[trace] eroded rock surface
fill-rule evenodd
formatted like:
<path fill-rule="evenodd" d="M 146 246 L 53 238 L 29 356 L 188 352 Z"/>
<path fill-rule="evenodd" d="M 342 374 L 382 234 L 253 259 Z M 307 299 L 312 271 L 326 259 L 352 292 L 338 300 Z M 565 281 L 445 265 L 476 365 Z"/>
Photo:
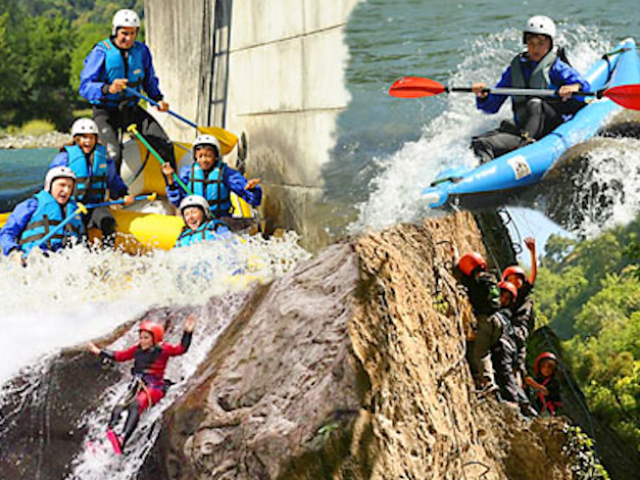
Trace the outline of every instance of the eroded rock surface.
<path fill-rule="evenodd" d="M 167 427 L 157 453 L 168 460 L 162 474 L 172 479 L 378 479 L 421 478 L 552 479 L 570 478 L 570 459 L 561 451 L 566 439 L 562 420 L 525 422 L 519 415 L 494 400 L 477 397 L 465 358 L 464 334 L 470 309 L 450 272 L 456 251 L 483 250 L 480 233 L 470 214 L 459 214 L 416 226 L 405 225 L 328 248 L 286 276 L 256 291 L 243 312 L 211 353 L 209 364 L 194 378 L 191 393 L 182 398 L 165 418 Z"/>

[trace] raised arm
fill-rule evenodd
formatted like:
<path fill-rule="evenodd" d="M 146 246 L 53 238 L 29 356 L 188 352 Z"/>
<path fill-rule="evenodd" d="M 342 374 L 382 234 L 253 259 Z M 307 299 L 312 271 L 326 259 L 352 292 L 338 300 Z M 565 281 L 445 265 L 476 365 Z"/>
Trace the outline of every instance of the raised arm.
<path fill-rule="evenodd" d="M 524 241 L 527 248 L 531 254 L 531 269 L 528 281 L 533 286 L 535 282 L 537 275 L 537 266 L 536 247 L 536 243 L 534 237 L 528 237 L 524 239 Z"/>

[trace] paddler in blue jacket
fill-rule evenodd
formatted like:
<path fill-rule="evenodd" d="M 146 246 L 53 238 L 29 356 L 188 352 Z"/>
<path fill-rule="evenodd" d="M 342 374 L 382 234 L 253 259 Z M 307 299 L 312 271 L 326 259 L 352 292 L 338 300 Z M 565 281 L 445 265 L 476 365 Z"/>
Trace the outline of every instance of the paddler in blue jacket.
<path fill-rule="evenodd" d="M 158 111 L 166 112 L 169 108 L 168 103 L 164 101 L 154 69 L 151 54 L 147 46 L 136 40 L 140 25 L 140 19 L 134 10 L 123 9 L 115 13 L 112 23 L 112 35 L 96 44 L 85 60 L 81 78 L 79 93 L 93 105 L 93 116 L 100 129 L 101 141 L 106 145 L 108 156 L 114 159 L 119 173 L 122 160 L 121 146 L 118 136 L 118 129 L 124 129 L 133 124 L 167 162 L 175 164 L 173 146 L 165 132 L 155 119 L 138 105 L 139 101 L 138 97 L 125 91 L 126 87 L 139 91 L 145 90 L 148 96 L 159 103 Z"/>
<path fill-rule="evenodd" d="M 586 104 L 582 101 L 572 97 L 573 93 L 580 91 L 589 91 L 590 86 L 580 73 L 568 64 L 564 55 L 554 48 L 556 29 L 555 23 L 548 17 L 539 15 L 529 18 L 523 31 L 523 41 L 528 49 L 513 58 L 510 65 L 504 72 L 496 87 L 510 88 L 558 89 L 558 97 L 511 96 L 515 122 L 503 121 L 498 129 L 474 138 L 472 144 L 473 151 L 483 163 L 541 138 L 570 118 Z M 477 108 L 488 114 L 496 113 L 509 96 L 484 92 L 486 84 L 482 82 L 472 84 L 472 89 L 477 97 Z"/>
<path fill-rule="evenodd" d="M 99 203 L 104 201 L 108 190 L 112 201 L 124 196 L 124 205 L 128 206 L 134 203 L 134 197 L 128 193 L 128 188 L 116 170 L 114 161 L 106 156 L 106 148 L 98 143 L 98 126 L 92 119 L 82 118 L 75 121 L 71 130 L 73 141 L 69 144 L 62 147 L 59 153 L 51 163 L 50 168 L 54 168 L 62 166 L 71 168 L 76 176 L 76 183 L 72 199 L 83 204 Z M 115 220 L 107 207 L 91 210 L 89 215 L 83 217 L 86 231 L 93 226 L 100 229 L 103 235 L 103 245 L 113 246 L 115 242 Z"/>
<path fill-rule="evenodd" d="M 185 226 L 181 232 L 176 242 L 175 247 L 186 247 L 204 241 L 213 241 L 232 237 L 228 227 L 220 219 L 211 219 L 211 214 L 207 200 L 203 197 L 198 195 L 191 195 L 184 198 L 180 204 L 180 211 L 185 222 Z"/>
<path fill-rule="evenodd" d="M 193 144 L 193 154 L 195 158 L 195 163 L 183 167 L 180 172 L 179 179 L 196 195 L 200 195 L 206 199 L 210 207 L 212 217 L 219 219 L 228 218 L 233 214 L 230 193 L 233 192 L 253 206 L 260 205 L 262 197 L 262 188 L 257 184 L 261 181 L 257 179 L 247 180 L 241 173 L 227 166 L 222 160 L 218 139 L 211 135 L 200 135 Z M 166 162 L 161 169 L 167 180 L 167 195 L 170 201 L 177 207 L 187 194 L 173 178 L 175 170 Z"/>
<path fill-rule="evenodd" d="M 17 263 L 24 265 L 24 256 L 30 252 L 48 233 L 77 209 L 77 205 L 72 199 L 76 177 L 72 170 L 66 167 L 57 167 L 48 171 L 45 180 L 44 189 L 32 197 L 18 204 L 8 218 L 0 233 L 0 243 L 4 255 L 9 257 Z M 64 247 L 80 240 L 83 232 L 83 223 L 78 215 L 49 240 L 38 246 L 45 252 L 54 252 Z"/>

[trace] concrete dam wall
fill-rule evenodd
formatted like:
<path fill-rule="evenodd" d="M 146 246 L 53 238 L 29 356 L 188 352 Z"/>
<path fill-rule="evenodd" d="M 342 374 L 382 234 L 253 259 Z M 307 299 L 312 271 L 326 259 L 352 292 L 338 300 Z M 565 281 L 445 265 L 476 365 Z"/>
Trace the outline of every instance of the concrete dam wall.
<path fill-rule="evenodd" d="M 271 227 L 280 226 L 298 231 L 310 247 L 317 247 L 327 241 L 320 219 L 323 182 L 321 171 L 335 143 L 336 116 L 347 107 L 350 97 L 344 85 L 344 70 L 349 56 L 344 40 L 344 28 L 351 12 L 359 0 L 333 0 L 329 2 L 314 0 L 243 0 L 146 0 L 147 38 L 166 99 L 175 110 L 200 124 L 221 126 L 237 134 L 246 132 L 248 140 L 247 177 L 261 177 L 266 196 L 260 212 Z M 171 137 L 191 141 L 195 134 L 193 129 L 175 121 L 163 121 Z M 233 154 L 226 160 L 233 166 Z"/>

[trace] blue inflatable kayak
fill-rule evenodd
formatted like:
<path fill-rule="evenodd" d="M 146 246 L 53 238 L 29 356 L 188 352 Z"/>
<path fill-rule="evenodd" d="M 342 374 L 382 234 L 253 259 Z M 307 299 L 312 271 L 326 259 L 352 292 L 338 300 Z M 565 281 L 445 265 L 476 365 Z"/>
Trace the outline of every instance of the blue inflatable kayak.
<path fill-rule="evenodd" d="M 536 142 L 499 157 L 476 168 L 463 167 L 442 172 L 431 185 L 422 191 L 423 197 L 431 208 L 450 206 L 461 206 L 472 209 L 503 203 L 510 197 L 522 192 L 525 188 L 539 183 L 554 164 L 567 149 L 592 137 L 604 126 L 609 117 L 623 108 L 610 100 L 604 98 L 592 102 L 582 109 L 569 121 L 562 124 L 547 136 Z M 640 60 L 634 39 L 627 39 L 619 44 L 612 53 L 595 63 L 585 75 L 593 91 L 616 86 L 640 83 Z"/>

